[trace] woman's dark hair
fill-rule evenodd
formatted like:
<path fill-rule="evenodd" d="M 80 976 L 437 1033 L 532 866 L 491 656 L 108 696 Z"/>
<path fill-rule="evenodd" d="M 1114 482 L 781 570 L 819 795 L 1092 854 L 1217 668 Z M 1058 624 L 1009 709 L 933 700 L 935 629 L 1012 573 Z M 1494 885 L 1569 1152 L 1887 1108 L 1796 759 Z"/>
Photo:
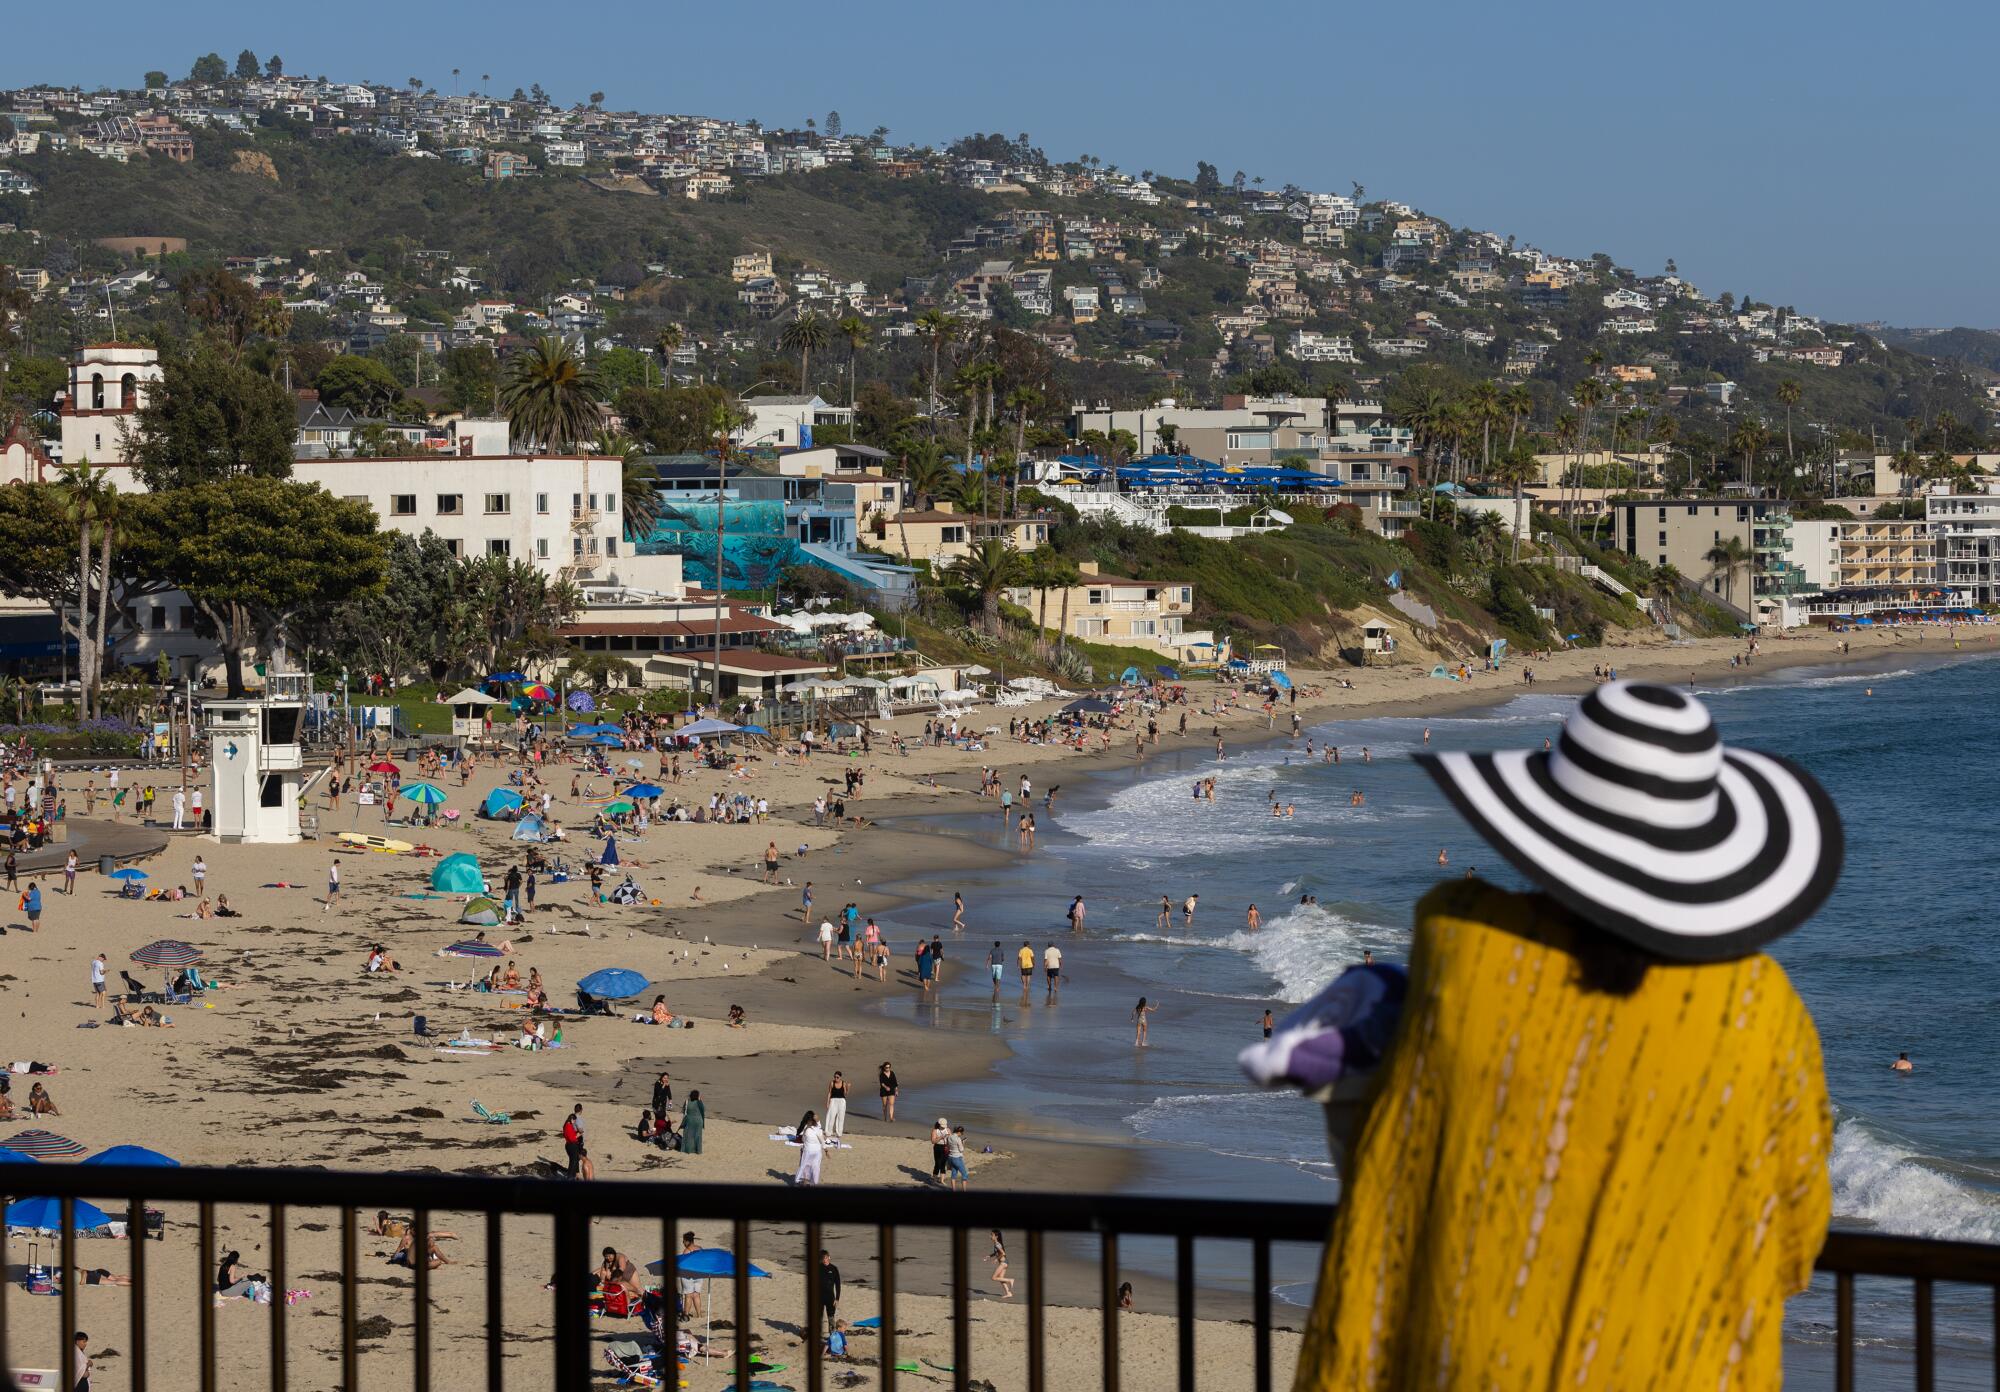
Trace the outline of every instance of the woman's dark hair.
<path fill-rule="evenodd" d="M 1621 997 L 1633 994 L 1643 984 L 1649 968 L 1658 958 L 1623 939 L 1588 925 L 1580 924 L 1571 942 L 1571 953 L 1576 963 L 1576 981 L 1583 990 Z"/>

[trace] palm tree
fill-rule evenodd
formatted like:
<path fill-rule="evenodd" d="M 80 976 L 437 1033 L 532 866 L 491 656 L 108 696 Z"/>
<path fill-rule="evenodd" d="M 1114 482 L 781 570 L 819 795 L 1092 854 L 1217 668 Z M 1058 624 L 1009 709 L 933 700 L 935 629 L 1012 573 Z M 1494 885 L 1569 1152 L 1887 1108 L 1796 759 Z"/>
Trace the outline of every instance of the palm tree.
<path fill-rule="evenodd" d="M 1067 650 L 1069 605 L 1071 590 L 1081 578 L 1081 568 L 1066 557 L 1050 555 L 1045 565 L 1043 578 L 1044 584 L 1061 590 L 1061 600 L 1058 624 L 1058 650 Z"/>
<path fill-rule="evenodd" d="M 866 345 L 873 333 L 872 327 L 861 317 L 850 313 L 839 320 L 834 327 L 849 347 L 850 363 L 850 392 L 849 409 L 853 410 L 857 399 L 856 378 L 859 350 Z"/>
<path fill-rule="evenodd" d="M 657 468 L 646 462 L 644 448 L 629 435 L 601 431 L 592 445 L 592 453 L 617 457 L 622 461 L 620 507 L 623 512 L 623 534 L 628 540 L 643 541 L 649 538 L 661 513 L 657 484 Z"/>
<path fill-rule="evenodd" d="M 832 340 L 832 328 L 816 310 L 807 309 L 800 312 L 785 328 L 781 336 L 781 346 L 800 352 L 799 390 L 803 394 L 808 392 L 809 363 L 812 352 L 826 348 Z"/>
<path fill-rule="evenodd" d="M 1481 438 L 1481 476 L 1486 476 L 1490 470 L 1492 459 L 1492 427 L 1504 414 L 1499 391 L 1495 383 L 1490 380 L 1479 380 L 1472 384 L 1466 395 L 1469 421 L 1477 427 Z"/>
<path fill-rule="evenodd" d="M 933 440 L 917 441 L 909 448 L 904 457 L 904 473 L 913 493 L 927 506 L 934 504 L 936 499 L 950 486 L 955 475 L 945 458 L 943 449 Z"/>
<path fill-rule="evenodd" d="M 661 360 L 663 386 L 672 383 L 672 363 L 674 355 L 684 341 L 684 331 L 679 324 L 667 324 L 658 330 L 655 336 L 655 347 Z"/>
<path fill-rule="evenodd" d="M 564 339 L 544 336 L 510 358 L 500 396 L 501 409 L 510 423 L 511 436 L 531 446 L 559 452 L 589 437 L 603 418 L 594 374 Z"/>
<path fill-rule="evenodd" d="M 914 322 L 916 329 L 929 339 L 931 347 L 931 366 L 928 393 L 928 413 L 933 434 L 936 433 L 940 363 L 942 348 L 958 329 L 955 317 L 934 307 L 918 315 Z"/>
<path fill-rule="evenodd" d="M 1488 481 L 1511 487 L 1514 500 L 1514 514 L 1513 535 L 1510 559 L 1518 559 L 1522 536 L 1526 526 L 1524 488 L 1526 483 L 1538 477 L 1540 468 L 1531 449 L 1510 449 L 1499 457 L 1488 473 Z"/>
<path fill-rule="evenodd" d="M 1733 588 L 1735 572 L 1747 563 L 1751 554 L 1740 537 L 1732 536 L 1720 541 L 1703 556 L 1711 567 L 1710 577 L 1720 574 L 1724 578 L 1725 598 L 1733 605 Z"/>
<path fill-rule="evenodd" d="M 1739 422 L 1730 437 L 1730 449 L 1743 455 L 1743 481 L 1747 486 L 1753 482 L 1754 462 L 1769 443 L 1770 433 L 1763 423 L 1746 417 Z"/>
<path fill-rule="evenodd" d="M 79 714 L 87 720 L 93 713 L 92 699 L 98 689 L 102 647 L 91 643 L 92 562 L 102 528 L 107 563 L 100 582 L 109 591 L 108 553 L 110 542 L 109 518 L 113 492 L 103 472 L 93 472 L 87 458 L 63 469 L 58 488 L 66 520 L 77 529 L 77 611 L 74 628 L 78 643 Z"/>
<path fill-rule="evenodd" d="M 1586 377 L 1577 384 L 1572 393 L 1575 402 L 1579 409 L 1581 422 L 1579 434 L 1580 446 L 1574 473 L 1575 496 L 1580 501 L 1584 462 L 1590 449 L 1591 439 L 1591 411 L 1603 398 L 1603 387 L 1594 377 Z M 1568 480 L 1564 480 L 1567 492 Z"/>
<path fill-rule="evenodd" d="M 1428 374 L 1419 375 L 1413 372 L 1399 381 L 1390 407 L 1396 419 L 1411 431 L 1419 456 L 1420 465 L 1429 464 L 1431 485 L 1436 483 L 1436 462 L 1448 432 L 1450 399 L 1446 391 Z M 1431 511 L 1435 513 L 1435 490 L 1433 486 L 1430 492 Z"/>
<path fill-rule="evenodd" d="M 999 603 L 1003 591 L 1020 583 L 1024 569 L 1024 558 L 1004 538 L 988 537 L 980 540 L 965 554 L 944 569 L 947 580 L 970 591 L 979 599 L 982 613 L 982 628 L 988 635 L 997 637 L 1001 631 Z"/>
<path fill-rule="evenodd" d="M 1671 563 L 1661 563 L 1652 573 L 1646 589 L 1655 597 L 1670 602 L 1679 597 L 1687 582 L 1683 574 Z"/>
<path fill-rule="evenodd" d="M 1521 421 L 1532 414 L 1534 407 L 1534 395 L 1525 383 L 1516 383 L 1502 392 L 1501 405 L 1509 416 L 1508 452 L 1513 451 Z"/>
<path fill-rule="evenodd" d="M 1780 382 L 1775 391 L 1775 397 L 1785 406 L 1785 432 L 1788 463 L 1793 457 L 1793 439 L 1791 427 L 1792 408 L 1801 400 L 1802 390 L 1795 380 L 1787 379 Z"/>
<path fill-rule="evenodd" d="M 1015 499 L 1018 500 L 1018 475 L 1024 451 L 1026 425 L 1031 416 L 1040 410 L 1044 403 L 1043 393 L 1031 387 L 1016 387 L 1010 391 L 1004 401 L 1014 419 L 1015 429 L 1014 451 L 1015 477 Z M 1014 509 L 1011 505 L 1006 511 L 1011 515 Z"/>

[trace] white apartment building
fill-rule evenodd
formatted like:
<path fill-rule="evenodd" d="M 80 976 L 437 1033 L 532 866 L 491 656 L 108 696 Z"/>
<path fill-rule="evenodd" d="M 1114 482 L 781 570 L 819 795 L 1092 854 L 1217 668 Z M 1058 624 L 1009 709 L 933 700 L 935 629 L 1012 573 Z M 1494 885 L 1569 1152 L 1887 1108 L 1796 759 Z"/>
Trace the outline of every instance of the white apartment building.
<path fill-rule="evenodd" d="M 1293 334 L 1292 355 L 1301 362 L 1314 362 L 1358 363 L 1358 359 L 1351 338 L 1347 335 L 1301 330 Z"/>
<path fill-rule="evenodd" d="M 1961 493 L 1940 490 L 1926 495 L 1926 518 L 1933 536 L 1938 576 L 1949 598 L 1989 607 L 2000 603 L 2000 484 L 1989 484 L 1985 491 Z"/>

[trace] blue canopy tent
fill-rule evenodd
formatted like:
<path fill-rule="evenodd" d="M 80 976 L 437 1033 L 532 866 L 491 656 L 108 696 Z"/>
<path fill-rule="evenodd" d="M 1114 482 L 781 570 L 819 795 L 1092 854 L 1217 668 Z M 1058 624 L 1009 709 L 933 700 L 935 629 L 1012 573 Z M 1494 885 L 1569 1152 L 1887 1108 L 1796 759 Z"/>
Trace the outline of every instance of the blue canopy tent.
<path fill-rule="evenodd" d="M 1272 671 L 1269 675 L 1272 684 L 1282 690 L 1291 690 L 1293 685 L 1286 673 L 1279 671 Z"/>
<path fill-rule="evenodd" d="M 513 831 L 511 839 L 515 841 L 537 843 L 546 841 L 546 826 L 541 816 L 529 815 L 518 822 Z"/>
<path fill-rule="evenodd" d="M 519 809 L 523 804 L 523 799 L 520 793 L 507 788 L 495 788 L 489 792 L 482 804 L 482 809 L 488 817 L 496 817 L 506 812 Z"/>
<path fill-rule="evenodd" d="M 1160 677 L 1171 682 L 1177 682 L 1181 680 L 1180 676 L 1174 668 L 1164 665 L 1156 665 L 1155 670 Z"/>
<path fill-rule="evenodd" d="M 599 746 L 623 748 L 625 743 L 622 735 L 610 733 L 600 733 L 593 737 L 592 743 Z"/>
<path fill-rule="evenodd" d="M 430 888 L 448 893 L 482 894 L 488 891 L 486 881 L 475 857 L 469 853 L 459 852 L 446 857 L 435 866 L 430 877 Z"/>
<path fill-rule="evenodd" d="M 1142 679 L 1137 666 L 1128 666 L 1121 675 L 1119 680 L 1121 685 L 1138 685 Z"/>
<path fill-rule="evenodd" d="M 691 723 L 674 732 L 679 735 L 696 737 L 737 733 L 742 728 L 730 722 L 712 718 L 704 718 Z"/>

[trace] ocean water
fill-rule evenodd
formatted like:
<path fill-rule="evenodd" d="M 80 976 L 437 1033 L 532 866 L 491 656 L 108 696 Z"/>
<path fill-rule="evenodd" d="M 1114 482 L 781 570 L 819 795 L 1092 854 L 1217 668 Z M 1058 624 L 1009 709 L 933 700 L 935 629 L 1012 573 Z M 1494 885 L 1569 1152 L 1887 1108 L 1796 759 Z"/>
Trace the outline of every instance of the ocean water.
<path fill-rule="evenodd" d="M 1331 738 L 1342 763 L 1306 758 L 1303 740 L 1234 752 L 1219 764 L 1204 745 L 1067 786 L 1041 822 L 1038 848 L 1027 863 L 963 879 L 970 928 L 947 948 L 951 973 L 937 1003 L 898 998 L 884 1008 L 948 1028 L 993 1030 L 1009 1039 L 1013 1056 L 965 1099 L 974 1109 L 1026 1117 L 1052 1132 L 1072 1128 L 1134 1136 L 1143 1191 L 1332 1199 L 1339 1193 L 1316 1107 L 1294 1096 L 1251 1090 L 1235 1067 L 1235 1051 L 1258 1038 L 1261 1012 L 1305 999 L 1365 950 L 1394 961 L 1407 949 L 1410 908 L 1429 886 L 1470 866 L 1499 883 L 1519 880 L 1465 825 L 1408 757 L 1430 732 L 1432 749 L 1533 747 L 1556 730 L 1574 698 L 1524 693 L 1489 711 L 1452 718 L 1359 720 L 1307 728 L 1317 752 Z M 1848 828 L 1848 865 L 1833 898 L 1814 920 L 1775 948 L 1817 1020 L 1838 1118 L 1831 1169 L 1837 1223 L 1900 1233 L 2000 1242 L 2000 1035 L 1987 1027 L 2000 992 L 2000 938 L 1986 914 L 1989 842 L 2000 801 L 1986 763 L 2000 661 L 1945 652 L 1934 646 L 1869 670 L 1798 669 L 1703 691 L 1727 741 L 1787 755 L 1813 770 L 1834 796 Z M 1057 940 L 1065 951 L 1064 994 L 1050 1006 L 1038 978 L 1024 1005 L 1013 966 L 996 1001 L 980 967 L 994 938 L 1008 951 Z M 1948 1347 L 1992 1348 L 1991 1307 L 1940 1298 L 1941 1331 Z M 1817 1291 L 1787 1311 L 1794 1337 L 1810 1342 L 1831 1327 L 1831 1301 Z M 892 942 L 949 922 L 948 909 L 926 899 L 890 919 Z M 1872 1304 L 1864 1286 L 1863 1325 L 1878 1304 L 1887 1344 L 1908 1329 L 1908 1303 L 1893 1289 Z M 995 816 L 957 818 L 951 830 L 997 845 L 1011 842 Z M 1146 1050 L 1133 1047 L 1131 1013 L 1140 995 L 1157 1004 Z M 1063 913 L 1073 893 L 1086 896 L 1088 932 L 1072 940 Z M 1309 1297 L 1308 1273 L 1294 1273 L 1281 1294 Z M 1217 778 L 1214 803 L 1191 796 L 1198 778 Z M 1177 908 L 1189 892 L 1202 899 L 1191 927 Z M 1260 931 L 1247 931 L 1244 912 L 1253 901 L 1264 914 Z M 1890 1072 L 1898 1050 L 1911 1053 L 1914 1075 Z M 1157 919 L 1163 893 L 1175 908 L 1164 927 Z"/>

